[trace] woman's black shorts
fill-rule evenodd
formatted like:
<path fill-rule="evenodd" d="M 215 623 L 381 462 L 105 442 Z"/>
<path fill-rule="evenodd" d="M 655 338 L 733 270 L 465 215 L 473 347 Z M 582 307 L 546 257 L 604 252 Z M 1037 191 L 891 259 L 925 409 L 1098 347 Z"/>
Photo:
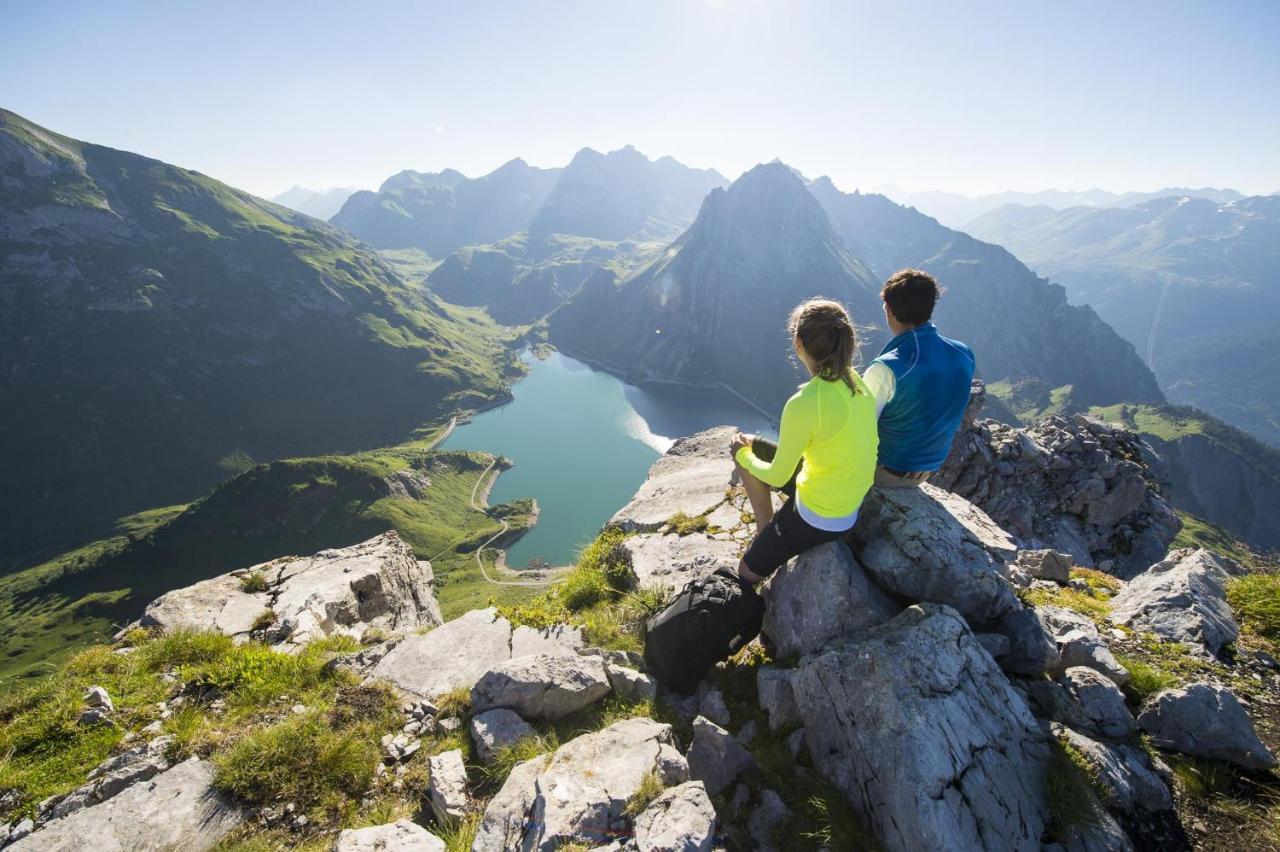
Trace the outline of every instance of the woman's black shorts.
<path fill-rule="evenodd" d="M 848 531 L 827 531 L 813 527 L 797 513 L 795 499 L 796 477 L 800 469 L 798 465 L 795 474 L 778 490 L 789 497 L 775 514 L 770 524 L 754 538 L 743 556 L 748 568 L 757 575 L 765 578 L 793 557 L 821 544 L 847 537 Z M 778 445 L 768 439 L 754 438 L 751 452 L 764 461 L 772 461 Z"/>

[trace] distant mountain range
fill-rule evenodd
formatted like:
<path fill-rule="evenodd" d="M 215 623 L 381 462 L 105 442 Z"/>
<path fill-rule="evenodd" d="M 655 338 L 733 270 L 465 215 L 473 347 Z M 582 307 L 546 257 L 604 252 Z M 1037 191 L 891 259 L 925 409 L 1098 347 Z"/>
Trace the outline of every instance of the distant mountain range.
<path fill-rule="evenodd" d="M 1004 206 L 975 219 L 969 230 L 977 236 L 1005 246 L 1039 272 L 1066 287 L 1072 302 L 1092 305 L 1105 320 L 1135 346 L 1152 367 L 1171 400 L 1199 407 L 1280 447 L 1280 253 L 1280 196 L 1258 196 L 1221 203 L 1183 195 L 1158 199 L 1130 207 L 1101 209 L 1079 207 L 1058 211 L 1045 207 Z"/>
<path fill-rule="evenodd" d="M 13 554 L 140 509 L 188 501 L 252 460 L 400 442 L 416 427 L 464 402 L 503 394 L 506 332 L 480 312 L 447 306 L 402 279 L 384 260 L 330 225 L 241 192 L 191 170 L 62 136 L 0 110 L 0 471 L 0 566 L 10 567 Z"/>
<path fill-rule="evenodd" d="M 272 198 L 274 202 L 291 209 L 322 220 L 327 220 L 339 211 L 349 197 L 358 190 L 354 187 L 336 188 L 324 190 L 314 190 L 296 185 L 290 189 Z"/>
<path fill-rule="evenodd" d="M 550 316 L 549 339 L 587 357 L 625 369 L 629 376 L 723 384 L 770 410 L 776 409 L 802 377 L 797 365 L 788 363 L 784 319 L 790 308 L 803 298 L 822 294 L 845 302 L 865 327 L 864 356 L 872 357 L 887 337 L 880 311 L 879 282 L 894 269 L 913 264 L 935 271 L 949 290 L 937 313 L 944 332 L 968 341 L 977 351 L 980 374 L 990 379 L 1030 377 L 1055 385 L 1072 385 L 1081 398 L 1095 404 L 1125 400 L 1164 401 L 1154 378 L 1128 346 L 1089 309 L 1067 305 L 1064 292 L 1036 277 L 1006 251 L 942 227 L 932 219 L 879 196 L 841 193 L 825 177 L 807 185 L 792 168 L 776 163 L 755 167 L 726 190 L 712 190 L 692 227 L 646 268 L 622 282 L 606 272 L 596 274 L 570 302 Z M 1074 351 L 1078 357 L 1063 359 L 1062 351 Z"/>
<path fill-rule="evenodd" d="M 1049 189 L 1036 192 L 1003 192 L 973 195 L 936 191 L 910 192 L 893 185 L 886 185 L 873 190 L 901 204 L 915 208 L 948 226 L 968 231 L 967 224 L 980 215 L 1005 205 L 1044 206 L 1056 209 L 1075 207 L 1126 207 L 1169 196 L 1184 196 L 1222 202 L 1238 200 L 1245 196 L 1233 189 L 1171 187 L 1149 192 L 1135 192 L 1115 193 L 1099 189 L 1076 191 Z"/>

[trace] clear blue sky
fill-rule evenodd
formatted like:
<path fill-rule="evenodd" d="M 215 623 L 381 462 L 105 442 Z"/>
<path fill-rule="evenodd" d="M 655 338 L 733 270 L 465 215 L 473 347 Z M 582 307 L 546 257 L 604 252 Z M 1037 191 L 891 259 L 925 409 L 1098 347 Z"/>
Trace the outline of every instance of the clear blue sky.
<path fill-rule="evenodd" d="M 165 159 L 267 196 L 293 185 L 372 187 L 402 168 L 484 173 L 516 155 L 538 165 L 562 165 L 583 145 L 606 151 L 630 143 L 651 156 L 670 154 L 692 165 L 716 167 L 731 178 L 758 162 L 780 157 L 809 175 L 829 174 L 845 189 L 885 184 L 969 192 L 1056 187 L 1148 190 L 1167 185 L 1227 185 L 1258 194 L 1280 190 L 1280 2 L 949 2 L 902 4 L 677 0 L 666 2 L 411 3 L 407 2 L 44 2 L 0 0 L 0 104 L 65 134 Z"/>

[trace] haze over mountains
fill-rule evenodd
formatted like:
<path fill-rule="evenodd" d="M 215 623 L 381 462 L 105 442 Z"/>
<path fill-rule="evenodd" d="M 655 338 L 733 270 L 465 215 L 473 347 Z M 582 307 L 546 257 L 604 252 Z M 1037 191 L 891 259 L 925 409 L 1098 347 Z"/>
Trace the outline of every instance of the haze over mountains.
<path fill-rule="evenodd" d="M 325 190 L 315 190 L 296 185 L 288 190 L 275 196 L 271 200 L 276 203 L 294 210 L 319 219 L 327 220 L 337 213 L 349 197 L 359 189 L 352 187 L 333 188 Z"/>
<path fill-rule="evenodd" d="M 1169 196 L 1185 196 L 1223 202 L 1238 200 L 1246 196 L 1234 189 L 1206 187 L 1202 188 L 1170 187 L 1148 192 L 1127 192 L 1117 193 L 1099 189 L 1090 189 L 1078 191 L 1050 189 L 1033 192 L 1008 191 L 974 195 L 940 191 L 911 192 L 889 183 L 873 190 L 901 204 L 913 207 L 951 227 L 965 230 L 974 218 L 1004 205 L 1046 206 L 1055 209 L 1074 207 L 1126 207 Z"/>
<path fill-rule="evenodd" d="M 1004 206 L 979 217 L 968 228 L 977 236 L 1005 246 L 1038 271 L 1065 286 L 1073 303 L 1092 305 L 1105 320 L 1135 346 L 1152 367 L 1170 399 L 1204 409 L 1280 447 L 1280 263 L 1280 196 L 1256 196 L 1223 203 L 1184 195 L 1162 198 L 1125 208 L 1095 209 L 1079 207 L 1058 211 L 1046 207 Z"/>

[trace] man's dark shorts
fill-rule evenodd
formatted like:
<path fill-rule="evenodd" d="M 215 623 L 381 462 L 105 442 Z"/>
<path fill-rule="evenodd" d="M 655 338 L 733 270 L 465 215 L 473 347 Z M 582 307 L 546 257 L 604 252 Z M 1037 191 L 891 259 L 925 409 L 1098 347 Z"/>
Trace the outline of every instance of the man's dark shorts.
<path fill-rule="evenodd" d="M 769 525 L 753 539 L 743 557 L 750 572 L 765 578 L 793 557 L 821 544 L 847 537 L 848 531 L 835 532 L 817 529 L 804 520 L 797 512 L 795 497 L 796 479 L 802 460 L 789 481 L 777 490 L 788 497 Z M 777 449 L 777 444 L 767 439 L 756 437 L 752 443 L 752 453 L 765 462 L 772 461 Z"/>

